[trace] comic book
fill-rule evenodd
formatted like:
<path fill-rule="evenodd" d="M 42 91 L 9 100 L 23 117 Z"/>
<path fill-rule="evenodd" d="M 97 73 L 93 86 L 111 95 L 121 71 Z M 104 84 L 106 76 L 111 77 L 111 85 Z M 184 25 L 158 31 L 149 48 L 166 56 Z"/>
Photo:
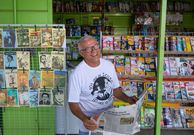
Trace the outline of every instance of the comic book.
<path fill-rule="evenodd" d="M 59 89 L 55 88 L 52 90 L 52 96 L 53 100 L 52 98 L 53 104 L 53 105 L 58 106 L 64 106 L 64 101 L 65 97 L 64 88 L 57 88 Z"/>
<path fill-rule="evenodd" d="M 153 51 L 151 52 L 155 51 L 156 47 L 156 41 L 154 40 L 156 40 L 154 36 L 147 36 L 144 38 L 145 46 L 145 50 L 148 51 Z"/>
<path fill-rule="evenodd" d="M 17 61 L 16 52 L 4 52 L 4 63 L 5 69 L 17 69 Z"/>
<path fill-rule="evenodd" d="M 194 75 L 194 58 L 187 58 L 187 59 L 189 66 L 190 75 Z"/>
<path fill-rule="evenodd" d="M 180 108 L 179 110 L 180 112 L 181 120 L 183 128 L 187 128 L 186 122 L 185 111 L 184 112 L 185 109 L 184 108 Z"/>
<path fill-rule="evenodd" d="M 28 51 L 17 51 L 16 55 L 17 57 L 17 69 L 28 70 L 30 70 L 30 52 Z"/>
<path fill-rule="evenodd" d="M 60 87 L 65 88 L 65 86 L 67 78 L 67 72 L 65 71 L 59 70 L 55 70 L 54 73 L 54 88 L 62 88 Z"/>
<path fill-rule="evenodd" d="M 124 75 L 125 73 L 125 59 L 123 55 L 119 55 L 115 56 L 115 68 L 118 75 Z"/>
<path fill-rule="evenodd" d="M 30 47 L 35 48 L 33 47 L 37 48 L 41 46 L 41 29 L 39 28 L 33 28 L 29 29 L 29 39 Z"/>
<path fill-rule="evenodd" d="M 28 91 L 20 91 L 18 92 L 19 94 L 19 105 L 22 106 L 28 106 L 29 105 L 29 101 L 28 101 L 29 99 L 28 95 Z"/>
<path fill-rule="evenodd" d="M 102 49 L 105 50 L 113 50 L 113 37 L 111 36 L 102 36 Z"/>
<path fill-rule="evenodd" d="M 172 83 L 175 95 L 175 100 L 181 100 L 182 98 L 180 87 L 180 83 L 176 81 L 175 82 L 173 81 Z"/>
<path fill-rule="evenodd" d="M 170 75 L 173 76 L 177 76 L 178 74 L 178 73 L 177 70 L 178 72 L 176 59 L 175 57 L 169 57 L 170 73 Z"/>
<path fill-rule="evenodd" d="M 52 100 L 52 94 L 51 96 L 52 92 L 51 94 L 51 89 L 41 89 L 39 92 L 39 106 L 47 106 L 51 105 L 53 101 Z"/>
<path fill-rule="evenodd" d="M 28 94 L 29 99 L 28 100 L 30 108 L 31 107 L 37 107 L 39 102 L 39 98 L 38 94 L 39 96 L 39 91 L 36 89 L 32 89 L 34 90 L 30 90 L 29 89 Z"/>
<path fill-rule="evenodd" d="M 29 88 L 32 89 L 36 89 L 40 88 L 41 78 L 40 79 L 41 75 L 40 71 L 32 70 L 30 70 L 29 75 L 28 82 L 29 80 Z"/>
<path fill-rule="evenodd" d="M 128 34 L 127 38 L 128 48 L 128 50 L 135 50 L 134 40 L 134 36 L 129 36 Z"/>
<path fill-rule="evenodd" d="M 3 107 L 7 105 L 7 90 L 5 90 L 1 89 L 0 92 L 0 107 Z"/>
<path fill-rule="evenodd" d="M 170 70 L 169 57 L 164 57 L 164 70 L 163 75 L 166 76 L 170 76 Z"/>
<path fill-rule="evenodd" d="M 145 50 L 145 46 L 144 41 L 142 36 L 134 36 L 134 45 L 137 51 L 144 50 Z"/>
<path fill-rule="evenodd" d="M 41 31 L 41 47 L 46 48 L 52 47 L 52 29 L 50 28 L 42 28 Z"/>
<path fill-rule="evenodd" d="M 81 26 L 77 25 L 73 25 L 75 26 L 72 26 L 72 36 L 81 36 Z"/>
<path fill-rule="evenodd" d="M 2 45 L 2 34 L 3 30 L 1 28 L 0 30 L 0 48 L 4 47 Z"/>
<path fill-rule="evenodd" d="M 10 107 L 18 106 L 18 102 L 19 104 L 18 99 L 18 93 L 17 89 L 7 89 L 7 106 Z"/>
<path fill-rule="evenodd" d="M 177 51 L 177 41 L 176 36 L 169 36 L 169 51 Z"/>
<path fill-rule="evenodd" d="M 151 81 L 146 81 L 144 85 L 145 85 L 145 88 L 147 91 L 146 99 L 149 101 L 155 101 L 156 95 L 156 89 L 155 91 L 156 87 L 155 89 L 156 85 L 155 87 L 155 82 Z"/>
<path fill-rule="evenodd" d="M 21 48 L 20 47 L 22 48 L 27 47 L 29 47 L 29 29 L 23 28 L 20 28 L 16 29 L 16 35 L 17 47 Z"/>
<path fill-rule="evenodd" d="M 173 122 L 173 127 L 178 128 L 183 128 L 183 126 L 181 120 L 180 109 L 177 109 L 171 108 L 171 113 L 173 114 L 171 114 Z"/>
<path fill-rule="evenodd" d="M 140 98 L 140 97 L 144 91 L 145 89 L 144 82 L 138 81 L 137 84 L 137 97 Z M 145 97 L 146 99 L 146 96 Z"/>
<path fill-rule="evenodd" d="M 121 50 L 121 36 L 114 36 L 114 40 L 113 45 L 114 50 Z"/>
<path fill-rule="evenodd" d="M 182 44 L 182 37 L 181 36 L 177 36 L 177 41 L 176 50 L 179 51 L 184 51 L 184 48 Z"/>
<path fill-rule="evenodd" d="M 131 57 L 127 56 L 125 58 L 125 75 L 131 75 L 131 63 L 130 58 Z"/>
<path fill-rule="evenodd" d="M 5 71 L 4 70 L 0 70 L 0 89 L 3 88 L 5 88 L 5 83 L 6 85 L 5 78 Z"/>
<path fill-rule="evenodd" d="M 43 87 L 49 88 L 53 88 L 54 84 L 54 76 L 53 71 L 49 71 L 43 70 L 41 72 L 41 81 L 42 79 L 41 84 L 41 88 L 45 88 Z"/>
<path fill-rule="evenodd" d="M 147 107 L 145 107 L 144 110 L 144 126 L 147 128 L 153 128 L 154 127 L 155 115 L 155 108 Z"/>
<path fill-rule="evenodd" d="M 57 51 L 53 51 L 51 52 L 52 62 L 52 69 L 57 69 L 61 70 L 65 69 L 66 65 L 64 64 L 66 63 L 65 60 L 65 55 L 64 51 L 59 51 L 61 52 Z"/>
<path fill-rule="evenodd" d="M 52 69 L 52 57 L 50 53 L 46 53 L 43 52 L 39 53 L 39 63 L 40 69 Z"/>
<path fill-rule="evenodd" d="M 156 75 L 156 66 L 155 57 L 145 57 L 145 75 L 147 76 L 151 76 L 155 77 Z"/>
<path fill-rule="evenodd" d="M 72 59 L 75 59 L 76 60 L 80 57 L 77 43 L 78 41 L 78 39 L 72 39 L 71 42 L 71 55 Z"/>
<path fill-rule="evenodd" d="M 18 88 L 17 86 L 18 90 L 19 91 L 28 91 L 29 86 L 28 79 L 28 71 L 18 71 L 17 74 Z"/>
<path fill-rule="evenodd" d="M 194 51 L 194 36 L 192 36 L 191 35 L 190 40 L 192 51 Z"/>
<path fill-rule="evenodd" d="M 65 29 L 61 28 L 52 28 L 52 43 L 54 48 L 62 48 L 63 47 L 63 43 L 66 35 Z"/>
<path fill-rule="evenodd" d="M 82 26 L 81 31 L 81 36 L 89 35 L 91 30 L 90 31 L 90 26 Z"/>
<path fill-rule="evenodd" d="M 3 39 L 3 47 L 6 48 L 15 48 L 16 46 L 16 39 L 15 30 L 14 29 L 4 28 L 3 31 L 2 35 Z"/>
<path fill-rule="evenodd" d="M 121 38 L 121 49 L 124 50 L 128 50 L 128 45 L 127 36 L 126 35 L 122 35 Z"/>
<path fill-rule="evenodd" d="M 6 84 L 6 88 L 17 88 L 18 84 L 17 83 L 17 70 L 5 70 L 5 76 Z"/>
<path fill-rule="evenodd" d="M 0 52 L 0 69 L 4 69 L 4 56 L 3 52 Z"/>

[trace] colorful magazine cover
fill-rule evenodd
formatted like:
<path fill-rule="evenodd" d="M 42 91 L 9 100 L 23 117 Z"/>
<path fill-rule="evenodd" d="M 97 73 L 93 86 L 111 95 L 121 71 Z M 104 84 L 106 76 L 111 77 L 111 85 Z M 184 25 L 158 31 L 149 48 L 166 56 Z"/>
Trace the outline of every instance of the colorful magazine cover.
<path fill-rule="evenodd" d="M 29 88 L 32 89 L 36 89 L 40 88 L 41 79 L 39 78 L 41 78 L 41 74 L 40 71 L 32 70 L 30 70 L 29 75 L 29 79 L 28 77 L 29 83 Z"/>
<path fill-rule="evenodd" d="M 28 79 L 28 71 L 18 71 L 17 74 L 18 87 L 18 91 L 28 91 L 29 86 Z"/>
<path fill-rule="evenodd" d="M 102 49 L 105 50 L 113 50 L 113 36 L 103 36 L 102 39 Z"/>
<path fill-rule="evenodd" d="M 39 102 L 38 93 L 39 93 L 37 89 L 32 89 L 34 90 L 29 90 L 28 95 L 29 99 L 28 100 L 30 107 L 37 107 Z"/>
<path fill-rule="evenodd" d="M 150 76 L 155 77 L 156 75 L 156 66 L 155 57 L 145 57 L 145 74 L 146 76 Z"/>
<path fill-rule="evenodd" d="M 5 74 L 4 70 L 0 70 L 0 89 L 3 88 L 5 88 L 5 83 L 6 85 L 5 78 Z"/>
<path fill-rule="evenodd" d="M 192 37 L 194 36 L 190 37 L 190 40 L 192 51 L 194 51 L 194 37 Z"/>
<path fill-rule="evenodd" d="M 166 100 L 174 100 L 175 98 L 175 93 L 173 87 L 172 82 L 168 82 L 168 81 L 164 83 L 164 87 L 166 95 Z"/>
<path fill-rule="evenodd" d="M 73 26 L 72 27 L 72 36 L 81 36 L 81 26 L 77 25 Z"/>
<path fill-rule="evenodd" d="M 120 55 L 116 56 L 115 57 L 115 68 L 118 75 L 124 75 L 125 73 L 125 60 L 124 56 Z"/>
<path fill-rule="evenodd" d="M 182 122 L 181 119 L 180 111 L 181 110 L 177 109 L 172 108 L 171 110 L 173 123 L 173 127 L 178 128 L 183 128 Z"/>
<path fill-rule="evenodd" d="M 137 61 L 138 73 L 139 71 L 138 75 L 141 76 L 145 76 L 145 61 L 144 57 L 137 57 Z"/>
<path fill-rule="evenodd" d="M 43 87 L 49 88 L 53 88 L 54 84 L 54 76 L 53 71 L 48 71 L 42 70 L 41 73 L 41 81 L 42 79 L 41 84 L 41 88 L 45 88 Z"/>
<path fill-rule="evenodd" d="M 52 55 L 48 53 L 45 53 L 41 52 L 43 53 L 39 53 L 39 63 L 40 69 L 52 69 Z"/>
<path fill-rule="evenodd" d="M 128 50 L 128 45 L 127 36 L 126 35 L 122 35 L 121 38 L 121 50 Z"/>
<path fill-rule="evenodd" d="M 194 58 L 187 58 L 187 59 L 189 66 L 190 75 L 194 75 Z"/>
<path fill-rule="evenodd" d="M 130 57 L 126 56 L 125 59 L 125 75 L 131 75 L 131 64 Z"/>
<path fill-rule="evenodd" d="M 128 50 L 135 50 L 134 37 L 135 36 L 127 36 Z"/>
<path fill-rule="evenodd" d="M 65 65 L 66 67 L 65 62 L 66 64 L 65 59 L 65 54 L 62 50 L 61 52 L 56 51 L 52 51 L 51 53 L 52 59 L 52 69 L 56 69 L 61 70 L 65 69 Z"/>
<path fill-rule="evenodd" d="M 143 39 L 143 37 L 141 36 L 134 36 L 134 45 L 137 51 L 144 50 L 145 50 L 145 45 Z"/>
<path fill-rule="evenodd" d="M 187 94 L 188 100 L 194 100 L 194 82 L 189 82 L 185 83 Z"/>
<path fill-rule="evenodd" d="M 36 48 L 41 46 L 41 32 L 40 28 L 33 28 L 29 29 L 29 37 L 30 47 L 33 47 L 31 48 L 35 47 L 36 47 Z"/>
<path fill-rule="evenodd" d="M 178 68 L 177 70 L 178 66 L 177 68 L 177 62 L 175 57 L 169 57 L 170 73 L 170 75 L 173 76 L 177 76 L 178 74 Z"/>
<path fill-rule="evenodd" d="M 137 76 L 138 75 L 139 75 L 138 65 L 137 61 L 137 57 L 131 57 L 131 75 Z"/>
<path fill-rule="evenodd" d="M 185 51 L 188 52 L 192 51 L 191 45 L 190 38 L 189 36 L 185 36 L 183 37 L 185 40 L 185 44 L 186 48 Z"/>
<path fill-rule="evenodd" d="M 6 88 L 17 88 L 18 84 L 17 86 L 17 70 L 5 70 L 5 76 L 6 84 Z"/>
<path fill-rule="evenodd" d="M 52 91 L 53 105 L 60 106 L 64 106 L 64 98 L 65 100 L 64 88 L 56 89 L 56 88 L 52 90 Z"/>
<path fill-rule="evenodd" d="M 151 52 L 155 51 L 156 47 L 156 41 L 154 40 L 156 40 L 154 36 L 146 36 L 144 40 L 146 41 L 144 41 L 145 43 L 145 50 L 148 51 L 153 51 Z"/>
<path fill-rule="evenodd" d="M 0 48 L 2 48 L 2 34 L 3 30 L 1 28 L 0 30 Z"/>
<path fill-rule="evenodd" d="M 50 28 L 44 28 L 42 29 L 41 30 L 41 47 L 45 48 L 52 47 L 52 29 Z"/>
<path fill-rule="evenodd" d="M 17 69 L 28 70 L 30 70 L 30 52 L 28 51 L 17 51 L 17 55 L 16 53 L 17 57 Z"/>
<path fill-rule="evenodd" d="M 180 87 L 180 83 L 175 81 L 176 82 L 172 82 L 173 87 L 175 95 L 175 100 L 181 100 L 182 98 Z"/>
<path fill-rule="evenodd" d="M 178 58 L 179 57 L 175 58 L 176 60 L 178 72 L 178 75 L 183 76 L 189 76 L 190 75 L 189 64 L 187 58 L 182 57 Z"/>
<path fill-rule="evenodd" d="M 25 106 L 29 105 L 28 99 L 29 101 L 28 95 L 28 91 L 20 91 L 18 92 L 19 94 L 19 105 L 21 106 Z"/>
<path fill-rule="evenodd" d="M 0 69 L 4 69 L 4 56 L 3 52 L 0 52 Z"/>
<path fill-rule="evenodd" d="M 53 28 L 52 31 L 52 43 L 54 48 L 62 48 L 63 46 L 63 44 L 65 37 L 66 34 L 65 29 L 61 28 Z"/>
<path fill-rule="evenodd" d="M 18 93 L 17 89 L 8 89 L 7 92 L 7 106 L 9 107 L 18 106 L 18 102 L 19 104 L 18 99 Z"/>
<path fill-rule="evenodd" d="M 169 58 L 168 57 L 164 57 L 164 63 L 163 67 L 164 67 L 163 75 L 166 76 L 170 76 L 170 69 Z"/>
<path fill-rule="evenodd" d="M 14 29 L 10 29 L 6 28 L 4 29 L 3 30 L 3 35 L 2 33 L 3 39 L 3 47 L 6 48 L 15 48 L 16 46 L 16 41 L 15 30 Z"/>
<path fill-rule="evenodd" d="M 67 79 L 67 72 L 65 71 L 55 70 L 54 73 L 54 87 L 57 88 L 57 87 L 59 88 L 63 87 L 61 88 L 65 88 L 67 81 L 66 83 Z"/>
<path fill-rule="evenodd" d="M 144 110 L 144 126 L 148 128 L 153 128 L 154 126 L 154 122 L 155 124 L 154 120 L 155 122 L 155 108 L 147 107 L 145 107 Z"/>
<path fill-rule="evenodd" d="M 184 101 L 188 100 L 187 95 L 187 93 L 185 85 L 186 82 L 180 82 L 180 87 L 182 99 Z"/>
<path fill-rule="evenodd" d="M 20 29 L 16 29 L 16 35 L 17 43 L 17 47 L 21 47 L 21 48 L 25 47 L 29 47 L 29 29 L 23 28 L 18 28 Z"/>
<path fill-rule="evenodd" d="M 114 36 L 114 40 L 113 45 L 114 50 L 121 50 L 121 36 Z"/>
<path fill-rule="evenodd" d="M 52 90 L 41 89 L 39 93 L 39 106 L 47 106 L 52 104 L 52 99 L 51 96 L 52 98 L 51 91 Z"/>
<path fill-rule="evenodd" d="M 172 128 L 173 126 L 173 121 L 171 113 L 171 109 L 167 107 L 165 107 L 164 109 L 163 107 L 162 113 L 163 115 L 164 127 L 168 128 Z"/>
<path fill-rule="evenodd" d="M 3 107 L 7 105 L 7 90 L 2 90 L 1 88 L 0 93 L 0 107 Z"/>
<path fill-rule="evenodd" d="M 17 69 L 17 61 L 16 52 L 4 52 L 4 63 L 5 69 Z"/>

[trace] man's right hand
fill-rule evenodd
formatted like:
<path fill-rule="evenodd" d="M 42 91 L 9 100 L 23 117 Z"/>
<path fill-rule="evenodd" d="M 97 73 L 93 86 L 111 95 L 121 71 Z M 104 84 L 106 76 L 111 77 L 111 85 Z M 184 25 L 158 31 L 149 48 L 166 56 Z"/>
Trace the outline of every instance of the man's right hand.
<path fill-rule="evenodd" d="M 83 123 L 86 129 L 93 131 L 94 130 L 98 128 L 98 126 L 96 120 L 92 119 L 94 118 L 90 118 L 85 120 L 84 119 Z"/>

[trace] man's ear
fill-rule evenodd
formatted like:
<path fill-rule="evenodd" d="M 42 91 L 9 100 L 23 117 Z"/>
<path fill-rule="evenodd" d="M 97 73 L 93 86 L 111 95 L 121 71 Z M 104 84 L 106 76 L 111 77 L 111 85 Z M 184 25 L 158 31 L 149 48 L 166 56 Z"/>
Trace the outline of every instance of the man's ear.
<path fill-rule="evenodd" d="M 83 58 L 84 56 L 84 55 L 82 51 L 79 51 L 79 53 Z"/>

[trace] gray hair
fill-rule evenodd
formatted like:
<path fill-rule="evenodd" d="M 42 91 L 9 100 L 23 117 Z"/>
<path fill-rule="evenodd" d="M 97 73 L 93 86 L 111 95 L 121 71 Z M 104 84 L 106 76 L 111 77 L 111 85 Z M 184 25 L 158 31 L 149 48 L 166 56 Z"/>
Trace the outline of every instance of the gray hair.
<path fill-rule="evenodd" d="M 94 37 L 89 35 L 84 35 L 86 36 L 81 37 L 77 43 L 78 48 L 80 51 L 81 48 L 80 47 L 81 43 L 85 42 L 89 40 L 93 40 L 97 41 L 95 37 L 94 39 Z"/>

